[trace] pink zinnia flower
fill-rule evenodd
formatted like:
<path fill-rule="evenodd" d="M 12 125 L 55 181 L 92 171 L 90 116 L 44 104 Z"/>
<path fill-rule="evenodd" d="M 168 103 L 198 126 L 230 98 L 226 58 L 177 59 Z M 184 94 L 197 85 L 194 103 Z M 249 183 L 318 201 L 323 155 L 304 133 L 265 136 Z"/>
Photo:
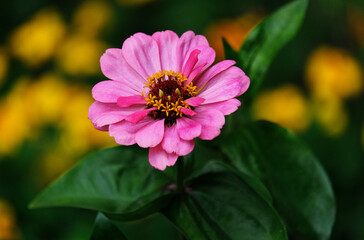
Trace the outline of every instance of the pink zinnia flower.
<path fill-rule="evenodd" d="M 180 38 L 172 31 L 155 32 L 152 36 L 141 33 L 137 33 L 126 40 L 121 49 L 108 49 L 101 59 L 101 69 L 104 75 L 111 80 L 103 81 L 95 85 L 91 92 L 95 100 L 89 110 L 89 116 L 96 129 L 108 131 L 118 144 L 125 145 L 131 145 L 136 143 L 143 148 L 149 148 L 149 161 L 152 166 L 161 170 L 174 165 L 178 157 L 189 154 L 194 149 L 194 138 L 198 137 L 204 140 L 211 140 L 220 134 L 220 130 L 225 122 L 224 115 L 228 115 L 237 110 L 241 103 L 235 97 L 239 96 L 247 90 L 250 80 L 240 68 L 233 66 L 235 62 L 231 60 L 222 61 L 209 68 L 215 58 L 215 52 L 209 45 L 205 37 L 201 35 L 196 35 L 191 31 L 185 32 Z"/>

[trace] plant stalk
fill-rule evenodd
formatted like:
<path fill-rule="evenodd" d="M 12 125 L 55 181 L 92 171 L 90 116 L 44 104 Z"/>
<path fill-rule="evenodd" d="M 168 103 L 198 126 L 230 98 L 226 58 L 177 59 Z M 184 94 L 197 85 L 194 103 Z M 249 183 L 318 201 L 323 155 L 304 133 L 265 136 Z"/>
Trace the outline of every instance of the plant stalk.
<path fill-rule="evenodd" d="M 183 192 L 184 184 L 184 160 L 182 156 L 177 160 L 177 174 L 176 185 L 176 189 L 177 193 L 181 193 Z"/>

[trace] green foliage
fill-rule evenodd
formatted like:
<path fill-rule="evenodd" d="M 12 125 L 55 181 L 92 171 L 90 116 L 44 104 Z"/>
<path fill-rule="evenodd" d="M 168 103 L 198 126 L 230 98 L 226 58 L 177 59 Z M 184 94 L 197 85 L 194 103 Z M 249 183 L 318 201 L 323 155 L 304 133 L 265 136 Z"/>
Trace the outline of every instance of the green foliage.
<path fill-rule="evenodd" d="M 139 239 L 148 240 L 152 240 L 156 239 L 161 240 L 168 240 L 179 239 L 179 233 L 175 226 L 163 215 L 160 213 L 156 213 L 146 218 L 135 220 L 137 221 L 121 221 L 111 220 L 111 222 L 121 230 L 128 240 L 141 240 Z"/>
<path fill-rule="evenodd" d="M 242 240 L 253 239 L 287 239 L 285 227 L 275 210 L 253 189 L 240 176 L 220 162 L 212 161 L 193 178 L 187 184 L 187 193 L 176 197 L 171 205 L 162 212 L 177 226 L 177 228 L 189 239 L 238 239 Z"/>
<path fill-rule="evenodd" d="M 106 216 L 99 212 L 96 218 L 94 227 L 93 232 L 90 238 L 90 240 L 102 240 L 106 239 L 111 240 L 127 240 L 127 239 L 119 230 Z"/>
<path fill-rule="evenodd" d="M 295 239 L 328 239 L 330 235 L 334 220 L 335 212 L 335 203 L 332 189 L 327 176 L 316 158 L 308 148 L 291 133 L 275 124 L 263 121 L 253 123 L 242 126 L 227 138 L 221 140 L 221 146 L 225 153 L 229 156 L 232 165 L 242 172 L 251 174 L 259 177 L 266 185 L 272 195 L 274 204 L 277 209 L 286 222 L 290 233 L 295 236 Z"/>
<path fill-rule="evenodd" d="M 146 151 L 123 147 L 116 147 L 109 149 L 103 150 L 87 157 L 78 165 L 67 173 L 38 196 L 30 205 L 31 208 L 64 206 L 84 208 L 102 212 L 116 214 L 115 218 L 122 219 L 136 219 L 157 211 L 163 206 L 169 202 L 171 195 L 170 191 L 165 188 L 170 180 L 163 173 L 151 167 L 148 162 Z"/>
<path fill-rule="evenodd" d="M 251 79 L 251 84 L 247 92 L 250 98 L 257 92 L 270 65 L 279 50 L 296 35 L 303 21 L 307 6 L 309 0 L 298 0 L 290 3 L 283 7 L 261 22 L 248 36 L 239 52 L 234 51 L 225 40 L 223 41 L 225 50 L 226 57 L 232 59 L 236 60 L 237 63 Z"/>

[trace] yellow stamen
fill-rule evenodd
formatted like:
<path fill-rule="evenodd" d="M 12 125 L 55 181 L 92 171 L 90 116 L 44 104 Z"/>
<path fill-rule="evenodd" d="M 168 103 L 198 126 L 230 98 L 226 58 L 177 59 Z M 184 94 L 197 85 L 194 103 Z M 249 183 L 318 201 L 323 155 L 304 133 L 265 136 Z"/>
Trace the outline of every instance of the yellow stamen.
<path fill-rule="evenodd" d="M 171 110 L 173 111 L 174 110 L 177 114 L 177 115 L 182 111 L 180 111 L 182 107 L 179 103 L 179 101 L 178 99 L 175 103 L 171 103 L 172 107 Z"/>
<path fill-rule="evenodd" d="M 186 102 L 182 100 L 181 102 L 182 106 L 183 104 L 185 108 L 191 109 L 190 105 Z"/>
<path fill-rule="evenodd" d="M 153 106 L 158 108 L 159 111 L 163 106 L 164 108 L 164 104 L 162 103 L 162 99 L 158 99 L 160 100 L 156 100 L 153 105 Z"/>
<path fill-rule="evenodd" d="M 194 86 L 192 82 L 185 87 L 187 87 L 186 91 L 187 90 L 191 96 L 196 96 L 197 92 L 196 90 L 197 86 Z"/>
<path fill-rule="evenodd" d="M 151 94 L 149 94 L 147 98 L 144 99 L 147 101 L 147 105 L 153 104 L 156 98 L 156 96 L 154 96 Z"/>
<path fill-rule="evenodd" d="M 172 70 L 164 70 L 157 72 L 150 76 L 148 76 L 147 83 L 144 83 L 145 87 L 149 88 L 150 90 L 148 94 L 143 93 L 142 91 L 142 95 L 147 102 L 147 108 L 155 107 L 158 108 L 150 113 L 155 117 L 153 118 L 168 117 L 182 117 L 183 115 L 181 109 L 184 108 L 192 110 L 190 105 L 183 100 L 186 96 L 186 91 L 190 97 L 197 96 L 196 86 L 192 82 L 186 85 L 182 83 L 187 81 L 187 77 L 183 76 L 183 74 Z M 179 86 L 175 90 L 173 94 L 169 95 L 165 99 L 164 96 L 165 92 L 160 88 L 155 96 L 156 91 L 154 89 L 157 85 L 167 80 L 177 82 Z M 176 99 L 176 94 L 178 95 L 178 99 L 171 103 L 172 99 Z"/>
<path fill-rule="evenodd" d="M 161 110 L 161 111 L 165 112 L 167 117 L 168 117 L 170 111 L 171 111 L 169 103 L 165 103 L 167 104 L 163 107 L 165 108 Z"/>

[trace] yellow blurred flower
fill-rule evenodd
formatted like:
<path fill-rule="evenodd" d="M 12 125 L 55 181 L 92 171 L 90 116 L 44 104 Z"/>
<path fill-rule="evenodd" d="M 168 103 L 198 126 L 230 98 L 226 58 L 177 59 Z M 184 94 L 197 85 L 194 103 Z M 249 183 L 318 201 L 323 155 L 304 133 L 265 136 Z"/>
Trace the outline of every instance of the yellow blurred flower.
<path fill-rule="evenodd" d="M 50 10 L 42 10 L 35 15 L 32 19 L 19 27 L 13 32 L 10 38 L 10 45 L 12 54 L 19 58 L 31 67 L 37 67 L 52 57 L 56 50 L 66 31 L 66 27 L 60 16 L 56 11 Z"/>
<path fill-rule="evenodd" d="M 62 105 L 58 108 L 61 114 L 56 123 L 60 132 L 58 141 L 57 142 L 53 149 L 42 157 L 39 163 L 39 171 L 36 177 L 38 182 L 43 186 L 58 176 L 69 168 L 86 153 L 92 149 L 96 149 L 110 147 L 115 145 L 114 139 L 110 137 L 107 132 L 103 132 L 95 130 L 91 122 L 87 117 L 89 107 L 93 101 L 88 87 L 78 86 L 73 85 L 67 88 L 67 94 Z"/>
<path fill-rule="evenodd" d="M 83 152 L 91 148 L 108 145 L 112 139 L 108 135 L 94 129 L 88 117 L 88 109 L 93 101 L 89 87 L 69 83 L 54 73 L 50 72 L 44 74 L 28 86 L 24 94 L 24 106 L 32 106 L 27 108 L 25 112 L 27 117 L 27 121 L 34 126 L 41 126 L 47 124 L 53 124 L 57 126 L 62 130 L 61 139 L 67 138 L 64 142 L 72 151 Z"/>
<path fill-rule="evenodd" d="M 251 12 L 243 15 L 238 18 L 234 19 L 225 19 L 215 23 L 208 27 L 205 34 L 212 48 L 214 48 L 216 52 L 216 59 L 221 61 L 224 57 L 224 51 L 222 41 L 223 36 L 235 51 L 239 50 L 248 35 L 253 28 L 263 19 L 264 15 L 260 13 L 255 12 Z"/>
<path fill-rule="evenodd" d="M 19 144 L 23 142 L 24 139 L 28 137 L 32 134 L 32 130 L 26 113 L 26 109 L 30 107 L 24 100 L 24 96 L 28 85 L 28 79 L 21 79 L 15 86 L 10 93 L 1 100 L 0 105 L 0 147 L 0 155 L 5 155 L 9 154 L 14 151 Z"/>
<path fill-rule="evenodd" d="M 92 98 L 90 93 L 91 89 L 77 86 L 69 90 L 69 97 L 62 112 L 63 116 L 59 123 L 63 132 L 63 133 L 60 139 L 60 144 L 69 149 L 70 152 L 79 152 L 84 153 L 92 148 L 109 147 L 115 144 L 114 140 L 108 134 L 108 132 L 96 131 L 95 130 L 91 122 L 88 118 L 88 109 L 94 100 Z"/>
<path fill-rule="evenodd" d="M 75 13 L 73 17 L 73 21 L 72 22 L 76 31 L 77 32 L 83 35 L 91 37 L 95 37 L 106 25 L 110 19 L 112 12 L 111 6 L 107 2 L 98 0 L 91 1 L 85 1 L 77 8 Z"/>
<path fill-rule="evenodd" d="M 345 98 L 357 95 L 363 90 L 363 73 L 358 61 L 343 49 L 324 46 L 317 48 L 310 56 L 306 68 L 306 81 L 309 88 L 312 92 L 313 96 L 318 97 L 324 97 L 328 95 L 332 95 L 341 98 Z"/>
<path fill-rule="evenodd" d="M 26 110 L 28 122 L 38 126 L 50 123 L 53 123 L 58 121 L 62 114 L 63 109 L 62 109 L 68 97 L 67 92 L 68 89 L 64 79 L 53 73 L 45 73 L 37 79 L 32 82 L 28 87 L 26 92 L 24 95 L 25 102 L 23 103 L 28 106 L 29 106 Z"/>
<path fill-rule="evenodd" d="M 286 85 L 275 89 L 264 92 L 257 96 L 252 106 L 252 111 L 253 117 L 257 120 L 261 119 L 271 121 L 276 123 L 293 131 L 300 132 L 306 129 L 310 121 L 310 113 L 307 101 L 301 92 L 296 86 L 290 85 Z"/>
<path fill-rule="evenodd" d="M 341 135 L 345 131 L 347 127 L 348 121 L 348 115 L 345 109 L 341 100 L 335 96 L 331 95 L 330 97 L 329 95 L 324 98 L 319 98 L 313 100 L 314 113 L 315 117 L 318 122 L 323 128 L 324 132 L 328 135 L 333 137 Z"/>
<path fill-rule="evenodd" d="M 63 79 L 54 73 L 45 73 L 37 79 L 23 78 L 18 81 L 10 92 L 0 102 L 0 155 L 6 155 L 10 154 L 26 139 L 37 138 L 44 125 L 52 125 L 60 129 L 59 146 L 66 156 L 70 156 L 72 151 L 74 156 L 83 154 L 93 148 L 101 148 L 110 146 L 115 144 L 112 138 L 108 136 L 108 132 L 102 132 L 95 130 L 88 118 L 88 109 L 93 101 L 89 87 L 68 83 Z"/>
<path fill-rule="evenodd" d="M 46 152 L 39 155 L 37 166 L 38 170 L 34 176 L 38 182 L 43 186 L 48 183 L 72 165 L 89 151 L 93 149 L 97 149 L 109 147 L 116 145 L 113 139 L 106 132 L 96 131 L 88 117 L 88 109 L 93 101 L 91 94 L 90 87 L 77 84 L 68 83 L 55 73 L 50 72 L 44 74 L 36 79 L 32 79 L 24 77 L 17 82 L 14 87 L 0 102 L 0 155 L 9 155 L 15 151 L 19 145 L 27 139 L 31 140 L 39 136 L 45 125 L 52 125 L 59 131 L 55 140 Z M 0 240 L 1 239 L 1 215 L 0 217 Z"/>
<path fill-rule="evenodd" d="M 106 48 L 105 44 L 98 40 L 90 38 L 80 35 L 71 36 L 66 39 L 60 48 L 57 55 L 57 61 L 61 68 L 68 73 L 74 75 L 84 75 L 95 74 L 100 72 L 100 65 L 99 61 L 100 57 L 103 53 Z"/>
<path fill-rule="evenodd" d="M 0 199 L 0 240 L 14 240 L 21 239 L 19 230 L 16 223 L 15 214 L 13 209 L 9 204 L 9 203 L 2 199 Z"/>
<path fill-rule="evenodd" d="M 0 85 L 1 85 L 3 81 L 7 71 L 8 65 L 8 61 L 7 56 L 3 50 L 1 48 L 0 50 Z"/>

